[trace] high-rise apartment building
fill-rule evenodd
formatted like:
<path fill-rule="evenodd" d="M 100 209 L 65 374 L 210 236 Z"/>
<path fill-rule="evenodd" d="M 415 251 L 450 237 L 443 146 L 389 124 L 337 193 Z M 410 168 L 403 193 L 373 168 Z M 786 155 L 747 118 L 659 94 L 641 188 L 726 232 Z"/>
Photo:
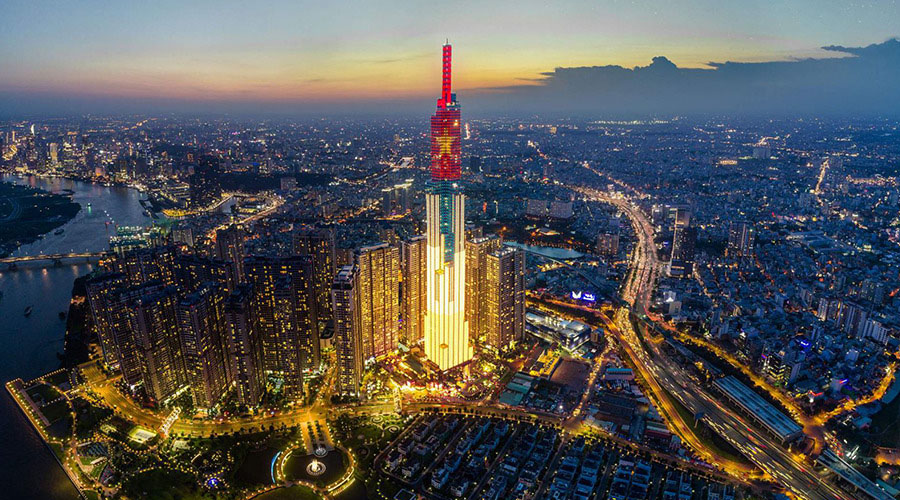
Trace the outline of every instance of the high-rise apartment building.
<path fill-rule="evenodd" d="M 253 306 L 256 332 L 259 336 L 262 350 L 262 368 L 264 372 L 282 377 L 286 395 L 290 400 L 302 398 L 302 372 L 319 368 L 320 360 L 319 333 L 313 284 L 312 258 L 308 256 L 274 257 L 253 256 L 244 260 L 244 268 L 247 281 L 253 285 Z"/>
<path fill-rule="evenodd" d="M 255 325 L 254 312 L 252 306 L 253 290 L 250 284 L 241 284 L 226 299 L 224 310 L 225 326 L 226 365 L 229 384 L 233 386 L 238 403 L 249 406 L 254 406 L 259 402 L 265 389 L 265 383 L 261 367 L 262 346 Z"/>
<path fill-rule="evenodd" d="M 486 271 L 484 283 L 485 313 L 483 319 L 485 343 L 494 349 L 501 350 L 508 348 L 513 342 L 521 340 L 524 332 L 525 297 L 524 274 L 524 252 L 510 247 L 504 247 L 487 255 L 485 265 Z"/>
<path fill-rule="evenodd" d="M 274 316 L 277 365 L 277 372 L 281 375 L 284 393 L 288 399 L 299 400 L 303 394 L 303 370 L 309 367 L 310 352 L 306 342 L 308 338 L 304 331 L 312 330 L 311 319 L 304 309 L 302 292 L 298 294 L 297 285 L 297 276 L 283 275 L 276 279 L 273 286 L 274 302 Z"/>
<path fill-rule="evenodd" d="M 182 294 L 192 293 L 200 288 L 204 284 L 210 281 L 215 282 L 223 286 L 226 292 L 233 290 L 237 285 L 238 281 L 235 269 L 235 263 L 219 259 L 207 258 L 192 254 L 180 254 L 175 257 L 175 267 L 176 281 Z"/>
<path fill-rule="evenodd" d="M 615 233 L 601 233 L 597 235 L 596 251 L 599 255 L 608 257 L 617 255 L 619 248 L 619 234 Z"/>
<path fill-rule="evenodd" d="M 374 358 L 390 353 L 397 349 L 399 342 L 399 300 L 400 254 L 398 247 L 382 244 L 360 248 L 357 252 L 356 259 L 358 270 L 358 287 L 360 298 L 361 335 L 364 359 Z"/>
<path fill-rule="evenodd" d="M 425 334 L 425 313 L 427 296 L 426 277 L 426 270 L 427 238 L 423 235 L 404 240 L 401 248 L 402 254 L 401 258 L 402 276 L 401 288 L 402 302 L 401 315 L 402 319 L 401 330 L 401 335 L 406 344 L 416 344 L 424 340 Z"/>
<path fill-rule="evenodd" d="M 156 247 L 136 249 L 116 258 L 114 266 L 117 271 L 121 272 L 127 276 L 130 284 L 139 285 L 152 281 L 158 281 L 167 286 L 173 286 L 177 284 L 175 262 L 177 253 L 175 247 L 171 246 Z"/>
<path fill-rule="evenodd" d="M 240 225 L 232 225 L 216 231 L 215 252 L 218 259 L 234 263 L 235 269 L 235 273 L 238 282 L 244 281 L 244 277 L 243 260 L 245 255 L 244 250 L 244 244 L 247 238 L 245 230 Z"/>
<path fill-rule="evenodd" d="M 184 360 L 186 380 L 189 385 L 194 406 L 199 409 L 210 409 L 216 406 L 228 388 L 225 352 L 225 326 L 224 309 L 226 292 L 218 283 L 210 281 L 199 286 L 197 290 L 184 296 L 178 303 L 178 316 L 181 353 Z"/>
<path fill-rule="evenodd" d="M 669 274 L 674 277 L 690 277 L 693 273 L 693 268 L 697 235 L 697 228 L 676 225 L 674 234 L 671 260 L 669 266 Z"/>
<path fill-rule="evenodd" d="M 118 354 L 119 366 L 124 382 L 133 389 L 140 385 L 144 379 L 144 374 L 139 339 L 135 332 L 133 320 L 133 311 L 130 306 L 133 301 L 142 297 L 153 295 L 167 288 L 161 281 L 151 281 L 140 285 L 120 288 L 114 292 L 108 315 L 109 324 Z"/>
<path fill-rule="evenodd" d="M 466 305 L 465 288 L 466 281 L 464 231 L 464 197 L 460 183 L 461 165 L 461 139 L 460 106 L 452 90 L 451 79 L 452 48 L 447 43 L 443 47 L 442 64 L 442 93 L 437 102 L 437 109 L 431 119 L 431 177 L 426 194 L 427 258 L 427 298 L 425 326 L 425 355 L 443 371 L 471 360 L 473 352 L 465 318 Z"/>
<path fill-rule="evenodd" d="M 727 254 L 730 257 L 743 257 L 752 255 L 755 241 L 755 232 L 753 227 L 747 222 L 733 222 L 729 224 Z"/>
<path fill-rule="evenodd" d="M 125 275 L 121 273 L 105 273 L 88 280 L 85 285 L 87 299 L 91 313 L 92 323 L 100 344 L 104 364 L 111 369 L 119 369 L 119 355 L 112 323 L 113 307 L 118 304 L 117 292 L 128 283 Z"/>
<path fill-rule="evenodd" d="M 467 307 L 465 313 L 471 341 L 476 344 L 485 341 L 488 311 L 487 306 L 487 256 L 501 249 L 503 240 L 494 234 L 485 236 L 479 236 L 465 242 L 466 274 L 466 285 L 465 290 Z"/>
<path fill-rule="evenodd" d="M 358 268 L 354 266 L 343 266 L 334 278 L 331 292 L 332 296 L 334 317 L 334 344 L 336 355 L 336 377 L 335 394 L 345 397 L 358 398 L 362 396 L 361 385 L 364 363 L 361 332 L 361 314 L 358 280 Z"/>
<path fill-rule="evenodd" d="M 186 383 L 185 368 L 179 338 L 179 325 L 177 311 L 178 298 L 176 288 L 170 286 L 157 291 L 142 295 L 130 302 L 129 307 L 131 314 L 131 327 L 140 361 L 143 384 L 148 395 L 158 403 L 163 403 Z"/>
<path fill-rule="evenodd" d="M 336 266 L 335 261 L 335 238 L 333 229 L 319 228 L 303 228 L 295 233 L 293 239 L 293 252 L 297 255 L 308 255 L 312 257 L 313 275 L 313 283 L 317 308 L 317 318 L 320 323 L 326 323 L 332 320 L 331 286 L 335 273 Z"/>

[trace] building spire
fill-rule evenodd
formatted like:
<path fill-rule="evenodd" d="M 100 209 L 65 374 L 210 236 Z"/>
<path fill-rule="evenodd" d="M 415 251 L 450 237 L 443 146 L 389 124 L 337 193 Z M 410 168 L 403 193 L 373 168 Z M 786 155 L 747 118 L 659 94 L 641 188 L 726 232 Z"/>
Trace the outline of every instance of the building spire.
<path fill-rule="evenodd" d="M 443 46 L 442 63 L 442 89 L 441 98 L 438 102 L 438 108 L 447 108 L 452 102 L 451 68 L 452 64 L 452 46 L 450 46 L 449 41 Z"/>

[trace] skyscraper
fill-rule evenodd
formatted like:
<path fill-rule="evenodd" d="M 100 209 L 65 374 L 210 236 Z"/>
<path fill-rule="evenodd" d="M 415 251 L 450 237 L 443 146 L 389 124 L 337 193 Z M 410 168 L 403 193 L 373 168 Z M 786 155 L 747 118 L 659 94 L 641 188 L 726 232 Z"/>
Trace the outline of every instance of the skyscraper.
<path fill-rule="evenodd" d="M 243 260 L 244 258 L 244 243 L 246 239 L 246 234 L 243 228 L 237 225 L 233 225 L 226 228 L 217 230 L 216 235 L 215 249 L 217 258 L 226 261 L 234 263 L 237 280 L 239 282 L 244 280 Z"/>
<path fill-rule="evenodd" d="M 174 286 L 176 282 L 176 270 L 175 261 L 177 252 L 174 246 L 164 246 L 160 247 L 135 249 L 126 253 L 116 259 L 114 267 L 125 274 L 132 285 L 139 285 L 152 281 L 158 281 L 167 286 Z"/>
<path fill-rule="evenodd" d="M 213 281 L 222 285 L 227 292 L 232 290 L 237 286 L 236 264 L 224 260 L 207 258 L 192 254 L 180 254 L 175 257 L 175 274 L 180 292 L 184 294 L 192 293 L 200 288 L 206 282 Z"/>
<path fill-rule="evenodd" d="M 752 255 L 755 241 L 755 232 L 753 227 L 747 222 L 733 222 L 729 225 L 727 255 L 730 257 L 743 257 Z"/>
<path fill-rule="evenodd" d="M 381 202 L 382 214 L 385 216 L 389 216 L 393 214 L 394 210 L 394 189 L 391 187 L 386 187 L 381 190 Z"/>
<path fill-rule="evenodd" d="M 139 339 L 133 323 L 134 318 L 133 310 L 130 306 L 134 300 L 160 292 L 166 287 L 159 281 L 152 281 L 139 285 L 120 288 L 113 293 L 114 301 L 111 305 L 108 315 L 109 323 L 118 354 L 119 368 L 124 380 L 132 389 L 138 386 L 144 379 L 144 373 L 142 367 L 142 354 L 139 348 Z"/>
<path fill-rule="evenodd" d="M 426 265 L 427 241 L 425 235 L 412 238 L 402 242 L 402 256 L 401 260 L 402 274 L 402 336 L 407 344 L 416 344 L 424 339 L 425 311 L 427 289 L 426 284 Z"/>
<path fill-rule="evenodd" d="M 237 399 L 240 404 L 255 406 L 259 401 L 265 388 L 261 364 L 261 348 L 259 336 L 256 330 L 252 305 L 252 286 L 248 284 L 241 284 L 229 296 L 225 304 L 225 310 L 227 373 L 230 384 L 234 386 Z"/>
<path fill-rule="evenodd" d="M 359 398 L 361 394 L 361 384 L 363 369 L 363 356 L 360 329 L 360 300 L 358 284 L 358 268 L 354 266 L 344 266 L 338 272 L 334 279 L 331 291 L 333 303 L 334 321 L 334 343 L 336 355 L 336 383 L 335 392 L 338 396 Z"/>
<path fill-rule="evenodd" d="M 162 403 L 180 389 L 186 383 L 184 361 L 179 340 L 179 328 L 177 314 L 177 290 L 170 286 L 158 291 L 143 295 L 135 299 L 130 303 L 132 331 L 135 339 L 140 360 L 143 383 L 148 395 L 158 403 Z"/>
<path fill-rule="evenodd" d="M 486 344 L 497 350 L 505 349 L 515 341 L 521 340 L 524 330 L 525 297 L 524 274 L 524 252 L 510 247 L 504 247 L 486 256 L 485 263 L 486 272 L 483 286 L 484 306 L 483 329 Z"/>
<path fill-rule="evenodd" d="M 253 256 L 244 260 L 244 268 L 247 280 L 253 287 L 254 326 L 259 337 L 262 350 L 262 371 L 280 376 L 284 383 L 284 391 L 287 398 L 296 400 L 302 397 L 302 371 L 317 369 L 320 362 L 318 326 L 312 282 L 312 258 L 307 256 L 275 257 Z"/>
<path fill-rule="evenodd" d="M 298 255 L 308 255 L 312 257 L 313 273 L 313 280 L 317 309 L 317 318 L 320 323 L 326 323 L 332 320 L 331 287 L 335 272 L 335 246 L 334 231 L 326 228 L 304 228 L 294 233 L 293 244 L 293 252 Z"/>
<path fill-rule="evenodd" d="M 105 273 L 90 279 L 86 282 L 86 294 L 91 313 L 94 329 L 98 337 L 103 357 L 103 361 L 109 368 L 118 369 L 119 365 L 119 355 L 112 323 L 113 307 L 118 303 L 117 290 L 126 285 L 126 276 L 121 273 Z"/>
<path fill-rule="evenodd" d="M 399 341 L 399 293 L 400 259 L 398 247 L 383 244 L 360 248 L 357 253 L 357 263 L 359 276 L 357 285 L 359 290 L 360 304 L 362 347 L 364 359 L 382 356 L 397 349 Z"/>
<path fill-rule="evenodd" d="M 431 179 L 426 192 L 427 258 L 427 297 L 425 337 L 425 354 L 442 370 L 447 370 L 472 359 L 472 348 L 469 343 L 468 328 L 465 318 L 465 284 L 464 197 L 460 184 L 461 158 L 460 106 L 452 92 L 451 79 L 452 48 L 447 43 L 443 46 L 442 69 L 442 93 L 437 102 L 437 109 L 431 120 Z"/>
<path fill-rule="evenodd" d="M 497 236 L 492 234 L 485 236 L 480 236 L 466 241 L 466 286 L 465 291 L 467 308 L 465 316 L 473 343 L 483 342 L 486 333 L 487 317 L 487 256 L 501 248 L 502 240 Z"/>
<path fill-rule="evenodd" d="M 599 255 L 609 257 L 614 257 L 617 255 L 619 248 L 619 233 L 601 233 L 597 235 L 596 251 Z"/>
<path fill-rule="evenodd" d="M 693 274 L 693 267 L 697 233 L 696 228 L 686 226 L 676 225 L 673 240 L 673 244 L 672 255 L 669 267 L 669 274 L 674 277 L 680 277 L 684 278 L 689 277 Z"/>
<path fill-rule="evenodd" d="M 308 331 L 311 327 L 309 315 L 304 308 L 303 298 L 297 294 L 297 276 L 286 274 L 278 277 L 274 283 L 274 324 L 275 328 L 278 364 L 277 370 L 281 375 L 283 383 L 284 393 L 288 399 L 299 400 L 303 393 L 303 370 L 308 365 L 309 349 L 304 345 L 306 338 L 304 330 Z"/>
<path fill-rule="evenodd" d="M 215 407 L 227 389 L 226 362 L 224 348 L 225 337 L 224 310 L 226 292 L 218 283 L 210 281 L 199 286 L 196 291 L 187 295 L 178 302 L 179 337 L 182 355 L 184 359 L 186 380 L 189 385 L 194 406 L 199 409 L 210 409 Z"/>

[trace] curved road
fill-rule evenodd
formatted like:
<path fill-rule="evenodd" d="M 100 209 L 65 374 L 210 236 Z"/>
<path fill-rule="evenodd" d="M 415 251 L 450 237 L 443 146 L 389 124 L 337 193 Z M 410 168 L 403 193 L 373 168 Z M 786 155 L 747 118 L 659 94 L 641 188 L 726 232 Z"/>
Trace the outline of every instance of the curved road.
<path fill-rule="evenodd" d="M 616 315 L 616 329 L 610 329 L 622 344 L 634 364 L 656 392 L 657 400 L 665 400 L 666 394 L 658 390 L 662 387 L 693 413 L 703 413 L 705 421 L 756 465 L 798 497 L 811 500 L 842 499 L 851 500 L 856 497 L 835 486 L 830 478 L 818 471 L 802 456 L 794 454 L 773 440 L 753 422 L 746 420 L 687 376 L 678 365 L 668 359 L 656 343 L 648 339 L 642 342 L 632 327 L 628 309 L 620 308 Z M 662 269 L 656 254 L 653 226 L 641 210 L 628 200 L 582 186 L 568 186 L 590 200 L 613 204 L 628 216 L 638 239 L 638 244 L 632 254 L 631 271 L 622 290 L 622 299 L 638 311 L 646 313 L 650 297 Z M 680 419 L 675 411 L 669 417 Z M 675 427 L 684 425 L 683 421 Z"/>

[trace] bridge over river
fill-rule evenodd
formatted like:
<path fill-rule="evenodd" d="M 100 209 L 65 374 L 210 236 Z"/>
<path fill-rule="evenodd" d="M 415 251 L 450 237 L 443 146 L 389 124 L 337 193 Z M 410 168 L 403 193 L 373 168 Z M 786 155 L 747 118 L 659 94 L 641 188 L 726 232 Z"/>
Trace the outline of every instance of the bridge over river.
<path fill-rule="evenodd" d="M 48 254 L 43 254 L 0 258 L 0 267 L 4 267 L 8 270 L 13 270 L 17 268 L 21 265 L 38 266 L 57 266 L 67 262 L 72 263 L 84 263 L 97 262 L 109 252 L 84 252 L 82 253 Z"/>

